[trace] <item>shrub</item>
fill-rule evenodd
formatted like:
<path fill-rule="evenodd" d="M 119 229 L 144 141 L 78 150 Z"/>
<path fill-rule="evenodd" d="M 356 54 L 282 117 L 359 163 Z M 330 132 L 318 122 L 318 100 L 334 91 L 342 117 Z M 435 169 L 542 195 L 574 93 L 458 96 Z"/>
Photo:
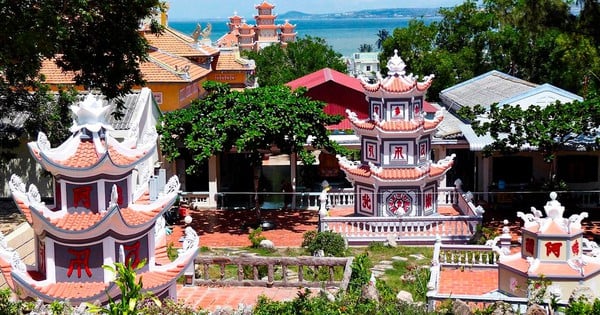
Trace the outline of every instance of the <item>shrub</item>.
<path fill-rule="evenodd" d="M 259 227 L 258 228 L 251 231 L 248 237 L 252 245 L 250 245 L 254 248 L 258 248 L 260 245 L 261 241 L 265 240 L 267 238 L 261 235 L 263 230 L 261 229 L 263 228 Z"/>
<path fill-rule="evenodd" d="M 362 253 L 355 257 L 351 266 L 352 272 L 349 284 L 349 290 L 360 290 L 370 279 L 371 273 L 370 268 L 372 267 L 372 263 L 369 258 L 367 253 Z"/>
<path fill-rule="evenodd" d="M 346 247 L 344 239 L 340 234 L 329 231 L 312 233 L 310 233 L 314 231 L 309 231 L 304 234 L 304 239 L 302 245 L 305 248 L 312 254 L 313 254 L 322 249 L 325 255 L 326 256 L 330 256 L 341 257 L 346 254 Z"/>

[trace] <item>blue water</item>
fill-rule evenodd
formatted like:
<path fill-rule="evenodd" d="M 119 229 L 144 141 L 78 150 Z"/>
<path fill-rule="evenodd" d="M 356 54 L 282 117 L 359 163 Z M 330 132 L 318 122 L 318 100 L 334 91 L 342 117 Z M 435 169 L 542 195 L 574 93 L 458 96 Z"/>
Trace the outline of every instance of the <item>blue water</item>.
<path fill-rule="evenodd" d="M 411 18 L 377 18 L 375 19 L 338 19 L 316 20 L 291 20 L 290 23 L 295 24 L 298 37 L 303 37 L 307 35 L 314 37 L 319 37 L 325 39 L 332 48 L 343 55 L 348 56 L 357 51 L 361 44 L 371 44 L 376 51 L 377 32 L 382 29 L 387 29 L 391 35 L 394 29 L 406 27 Z M 210 22 L 212 25 L 212 33 L 210 37 L 214 42 L 228 31 L 227 25 L 227 21 L 221 20 L 200 20 L 196 22 L 170 21 L 168 25 L 185 34 L 190 35 L 196 27 L 196 23 L 200 23 L 203 28 Z M 433 21 L 439 21 L 440 17 L 424 17 L 423 19 L 427 25 Z M 282 24 L 284 21 L 276 20 L 276 24 Z M 255 21 L 248 21 L 250 25 Z"/>

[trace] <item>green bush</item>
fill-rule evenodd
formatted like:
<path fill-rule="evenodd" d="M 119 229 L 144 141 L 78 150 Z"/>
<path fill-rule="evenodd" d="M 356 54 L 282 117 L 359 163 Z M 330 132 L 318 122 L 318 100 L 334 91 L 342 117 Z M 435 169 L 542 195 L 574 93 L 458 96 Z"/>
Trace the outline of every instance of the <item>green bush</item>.
<path fill-rule="evenodd" d="M 322 249 L 325 255 L 325 256 L 329 256 L 340 257 L 345 256 L 346 252 L 346 247 L 344 239 L 340 234 L 329 231 L 324 232 L 320 232 L 308 231 L 303 236 L 303 240 L 302 247 L 306 248 L 311 254 L 313 254 Z"/>
<path fill-rule="evenodd" d="M 356 290 L 360 290 L 370 279 L 371 273 L 370 268 L 372 267 L 372 263 L 367 253 L 363 253 L 356 256 L 353 261 L 352 266 L 351 264 L 352 273 L 349 284 L 349 291 Z"/>
<path fill-rule="evenodd" d="M 263 230 L 261 229 L 263 228 L 259 227 L 250 232 L 248 237 L 252 245 L 250 245 L 254 248 L 258 248 L 260 245 L 261 241 L 265 240 L 267 238 L 261 235 Z"/>

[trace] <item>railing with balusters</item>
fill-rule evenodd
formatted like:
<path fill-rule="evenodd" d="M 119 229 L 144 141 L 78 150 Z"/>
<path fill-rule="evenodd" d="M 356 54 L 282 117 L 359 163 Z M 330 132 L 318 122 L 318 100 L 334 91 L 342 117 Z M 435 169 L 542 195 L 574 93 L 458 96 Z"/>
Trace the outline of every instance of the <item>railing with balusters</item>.
<path fill-rule="evenodd" d="M 481 223 L 481 217 L 459 216 L 427 216 L 425 217 L 321 217 L 321 229 L 338 233 L 345 237 L 350 245 L 356 245 L 367 244 L 371 242 L 382 242 L 392 239 L 399 244 L 427 244 L 432 245 L 438 236 L 447 243 L 463 243 L 469 240 L 474 233 L 477 225 Z"/>

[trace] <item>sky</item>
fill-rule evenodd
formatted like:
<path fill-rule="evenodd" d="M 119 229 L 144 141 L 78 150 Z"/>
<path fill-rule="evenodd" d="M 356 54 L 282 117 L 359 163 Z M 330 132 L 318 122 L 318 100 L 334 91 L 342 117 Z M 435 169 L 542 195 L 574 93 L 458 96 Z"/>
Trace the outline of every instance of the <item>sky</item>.
<path fill-rule="evenodd" d="M 299 11 L 307 13 L 335 13 L 349 11 L 355 11 L 365 9 L 398 8 L 443 7 L 454 6 L 464 1 L 462 0 L 269 0 L 269 3 L 275 5 L 274 14 L 281 14 L 290 11 Z M 169 20 L 174 21 L 194 21 L 202 19 L 223 19 L 233 15 L 234 12 L 243 17 L 252 18 L 256 13 L 255 6 L 263 1 L 260 0 L 167 0 L 170 6 L 169 13 Z"/>

